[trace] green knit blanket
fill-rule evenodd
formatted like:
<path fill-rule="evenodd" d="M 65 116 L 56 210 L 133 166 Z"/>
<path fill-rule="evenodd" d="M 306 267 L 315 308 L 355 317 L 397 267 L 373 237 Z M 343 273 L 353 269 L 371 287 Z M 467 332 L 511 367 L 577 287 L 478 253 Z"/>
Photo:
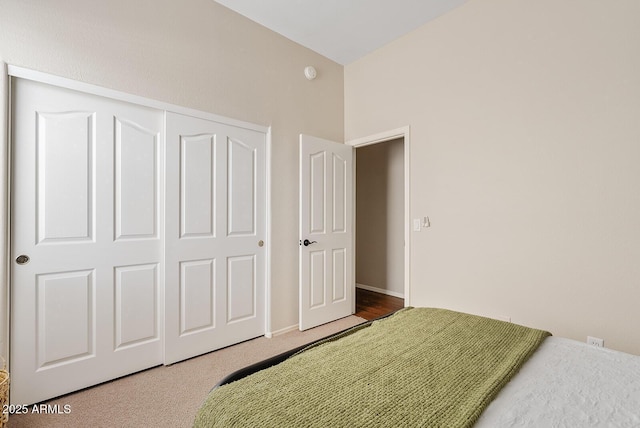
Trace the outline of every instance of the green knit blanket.
<path fill-rule="evenodd" d="M 385 319 L 373 322 L 369 327 L 361 328 L 334 341 L 328 341 L 297 354 L 277 365 L 213 390 L 197 414 L 194 427 L 435 427 L 467 427 L 473 425 L 484 409 L 534 351 L 549 333 L 501 321 L 441 309 L 421 308 L 407 308 Z"/>

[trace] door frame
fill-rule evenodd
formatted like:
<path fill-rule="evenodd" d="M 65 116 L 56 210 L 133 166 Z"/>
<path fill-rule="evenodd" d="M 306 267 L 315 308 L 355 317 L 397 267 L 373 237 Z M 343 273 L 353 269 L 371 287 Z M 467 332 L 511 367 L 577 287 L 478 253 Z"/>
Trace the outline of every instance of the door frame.
<path fill-rule="evenodd" d="M 411 306 L 410 256 L 411 250 L 410 208 L 411 206 L 410 199 L 411 191 L 410 172 L 410 126 L 406 126 L 359 138 L 350 140 L 344 143 L 351 146 L 355 149 L 379 143 L 383 143 L 400 138 L 404 139 L 404 203 L 404 279 L 404 307 Z M 354 213 L 352 217 L 353 226 L 354 264 L 357 247 L 355 239 L 356 227 L 356 220 L 355 213 L 357 208 L 356 203 L 356 195 L 357 189 L 355 176 L 357 167 L 356 160 L 356 156 L 354 156 L 353 180 L 354 186 L 353 199 Z M 355 297 L 353 312 L 355 313 Z M 355 276 L 355 265 L 353 267 Z"/>
<path fill-rule="evenodd" d="M 6 360 L 9 367 L 9 346 L 10 314 L 9 260 L 10 230 L 9 216 L 10 210 L 9 202 L 10 196 L 10 152 L 9 148 L 10 128 L 10 94 L 9 85 L 10 77 L 7 64 L 0 58 L 0 355 Z"/>
<path fill-rule="evenodd" d="M 189 108 L 175 105 L 91 84 L 8 64 L 0 58 L 0 357 L 4 358 L 9 369 L 11 299 L 11 259 L 11 238 L 10 234 L 11 226 L 11 161 L 11 78 L 21 78 L 73 90 L 165 111 L 169 111 L 260 132 L 265 134 L 265 196 L 266 200 L 265 225 L 266 230 L 265 279 L 265 336 L 271 332 L 271 180 L 271 127 L 251 123 Z M 164 229 L 164 223 L 158 226 Z M 161 290 L 164 294 L 164 283 Z"/>

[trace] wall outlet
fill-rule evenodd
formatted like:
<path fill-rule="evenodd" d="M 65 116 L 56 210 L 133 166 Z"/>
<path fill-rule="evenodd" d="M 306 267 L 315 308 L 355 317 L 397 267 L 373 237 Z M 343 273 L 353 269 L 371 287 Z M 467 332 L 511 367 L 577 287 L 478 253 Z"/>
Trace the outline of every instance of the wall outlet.
<path fill-rule="evenodd" d="M 604 341 L 603 339 L 589 336 L 587 338 L 587 344 L 597 347 L 603 348 L 604 346 Z"/>

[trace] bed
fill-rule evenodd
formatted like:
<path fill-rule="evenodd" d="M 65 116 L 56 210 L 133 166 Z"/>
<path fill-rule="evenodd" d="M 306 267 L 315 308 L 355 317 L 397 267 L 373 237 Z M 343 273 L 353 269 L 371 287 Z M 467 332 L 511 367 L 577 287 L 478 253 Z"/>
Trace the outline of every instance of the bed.
<path fill-rule="evenodd" d="M 574 341 L 553 337 L 547 332 L 497 320 L 436 308 L 405 308 L 389 317 L 358 326 L 307 346 L 251 366 L 224 379 L 215 386 L 198 412 L 194 423 L 194 427 L 343 427 L 417 427 L 586 427 L 591 426 L 640 427 L 640 357 L 609 350 L 596 348 Z"/>

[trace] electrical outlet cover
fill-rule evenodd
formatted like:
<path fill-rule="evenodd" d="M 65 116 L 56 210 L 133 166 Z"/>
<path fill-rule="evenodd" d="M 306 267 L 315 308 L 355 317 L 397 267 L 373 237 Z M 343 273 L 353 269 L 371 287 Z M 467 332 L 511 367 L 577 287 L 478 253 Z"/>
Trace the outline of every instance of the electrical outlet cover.
<path fill-rule="evenodd" d="M 589 336 L 587 338 L 587 344 L 601 348 L 604 347 L 604 341 L 603 339 Z"/>

